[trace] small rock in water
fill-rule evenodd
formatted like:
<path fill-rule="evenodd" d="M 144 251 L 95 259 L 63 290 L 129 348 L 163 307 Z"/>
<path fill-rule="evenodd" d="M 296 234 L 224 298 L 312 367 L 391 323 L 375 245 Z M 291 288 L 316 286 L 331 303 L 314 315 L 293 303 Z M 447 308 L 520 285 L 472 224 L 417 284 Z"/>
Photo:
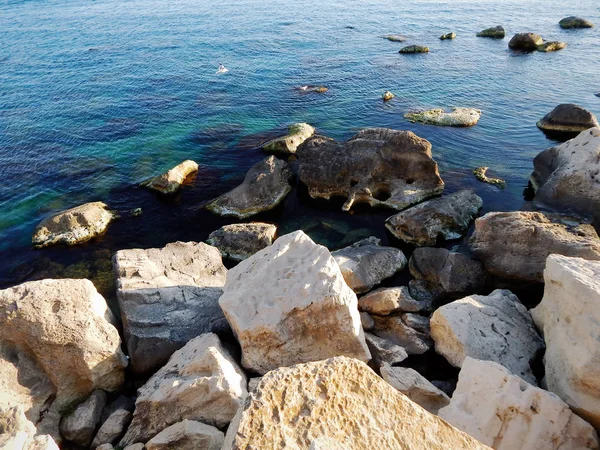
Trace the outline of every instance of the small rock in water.
<path fill-rule="evenodd" d="M 489 167 L 478 167 L 473 170 L 473 174 L 475 175 L 476 179 L 480 181 L 498 186 L 501 190 L 506 188 L 506 182 L 499 178 L 488 177 L 486 174 Z"/>
<path fill-rule="evenodd" d="M 451 40 L 456 38 L 456 33 L 454 32 L 451 32 L 444 34 L 438 39 L 443 40 Z"/>
<path fill-rule="evenodd" d="M 477 34 L 478 37 L 486 37 L 490 38 L 503 39 L 505 36 L 505 29 L 501 26 L 498 26 L 489 28 L 483 30 L 478 33 Z"/>
<path fill-rule="evenodd" d="M 296 89 L 300 91 L 309 92 L 324 93 L 328 91 L 328 88 L 324 86 L 305 85 L 297 88 Z"/>
<path fill-rule="evenodd" d="M 594 114 L 587 110 L 575 104 L 560 104 L 547 114 L 543 118 L 536 123 L 537 127 L 547 132 L 572 133 L 579 133 L 590 128 L 600 126 Z"/>
<path fill-rule="evenodd" d="M 565 48 L 566 47 L 566 43 L 561 42 L 557 41 L 548 41 L 550 42 L 545 42 L 537 46 L 537 50 L 541 52 L 551 52 L 560 50 Z"/>
<path fill-rule="evenodd" d="M 429 52 L 429 48 L 425 46 L 417 45 L 412 45 L 410 46 L 406 46 L 399 50 L 399 53 L 404 54 L 423 53 L 427 53 Z"/>
<path fill-rule="evenodd" d="M 528 51 L 535 51 L 543 42 L 543 38 L 537 34 L 531 33 L 520 33 L 513 36 L 509 42 L 508 47 L 513 50 Z"/>
<path fill-rule="evenodd" d="M 405 42 L 407 39 L 407 37 L 403 35 L 397 34 L 393 34 L 391 35 L 387 35 L 383 36 L 383 38 L 393 42 Z"/>
<path fill-rule="evenodd" d="M 385 91 L 382 97 L 384 101 L 388 101 L 394 98 L 395 96 L 394 94 L 389 91 Z"/>
<path fill-rule="evenodd" d="M 559 22 L 559 26 L 564 29 L 568 29 L 579 28 L 577 29 L 586 28 L 593 28 L 594 24 L 590 21 L 585 19 L 573 16 L 568 17 L 564 18 Z"/>
<path fill-rule="evenodd" d="M 295 153 L 298 146 L 315 133 L 315 128 L 306 123 L 298 123 L 289 126 L 287 135 L 273 140 L 263 145 L 263 149 L 265 152 L 283 155 L 290 155 Z"/>
<path fill-rule="evenodd" d="M 141 207 L 137 208 L 136 208 L 130 211 L 130 216 L 133 217 L 137 217 L 142 215 L 143 211 Z"/>
<path fill-rule="evenodd" d="M 198 171 L 198 164 L 191 160 L 186 160 L 168 171 L 141 184 L 143 186 L 151 190 L 164 194 L 174 194 L 180 189 L 183 183 L 188 176 Z"/>
<path fill-rule="evenodd" d="M 473 108 L 467 108 L 457 107 L 452 109 L 452 112 L 448 113 L 441 109 L 433 109 L 421 112 L 406 113 L 404 117 L 412 122 L 419 122 L 427 124 L 442 126 L 468 127 L 477 124 L 481 115 L 481 111 Z"/>

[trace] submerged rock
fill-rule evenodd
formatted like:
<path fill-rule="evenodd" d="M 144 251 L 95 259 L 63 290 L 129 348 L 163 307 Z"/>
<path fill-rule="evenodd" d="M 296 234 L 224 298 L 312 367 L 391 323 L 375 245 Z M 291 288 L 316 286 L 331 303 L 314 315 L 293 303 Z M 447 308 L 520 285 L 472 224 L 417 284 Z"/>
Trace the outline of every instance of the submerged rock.
<path fill-rule="evenodd" d="M 594 24 L 590 21 L 585 19 L 573 16 L 568 17 L 564 18 L 559 21 L 559 26 L 564 29 L 580 28 L 593 28 Z"/>
<path fill-rule="evenodd" d="M 502 39 L 504 38 L 506 33 L 504 28 L 501 26 L 496 26 L 494 27 L 488 28 L 483 30 L 478 33 L 477 34 L 478 37 L 486 37 L 491 38 Z"/>
<path fill-rule="evenodd" d="M 235 261 L 241 261 L 272 244 L 278 228 L 272 224 L 256 222 L 245 223 L 226 225 L 211 233 L 206 241 L 220 250 L 221 255 Z"/>
<path fill-rule="evenodd" d="M 600 126 L 594 114 L 583 108 L 574 104 L 560 104 L 540 120 L 536 124 L 538 128 L 548 132 L 571 133 L 579 133 L 590 128 Z"/>
<path fill-rule="evenodd" d="M 547 41 L 549 42 L 544 42 L 541 44 L 537 46 L 537 50 L 541 52 L 551 52 L 560 50 L 565 48 L 567 44 L 563 42 L 555 41 Z"/>
<path fill-rule="evenodd" d="M 382 98 L 384 101 L 388 101 L 394 98 L 395 96 L 394 94 L 389 91 L 385 91 L 382 97 Z"/>
<path fill-rule="evenodd" d="M 159 433 L 146 443 L 145 448 L 149 450 L 220 450 L 224 439 L 224 434 L 216 428 L 197 421 L 183 420 L 183 421 L 170 426 Z"/>
<path fill-rule="evenodd" d="M 467 127 L 474 126 L 479 120 L 481 115 L 481 111 L 476 109 L 456 107 L 457 108 L 452 108 L 452 112 L 448 113 L 441 109 L 432 109 L 427 111 L 406 113 L 404 117 L 412 122 L 420 122 L 426 124 L 442 126 Z"/>
<path fill-rule="evenodd" d="M 151 190 L 164 194 L 172 194 L 178 191 L 187 177 L 191 174 L 198 171 L 198 164 L 191 160 L 187 160 L 169 170 L 165 173 L 151 179 L 141 184 Z"/>
<path fill-rule="evenodd" d="M 501 190 L 506 188 L 506 182 L 500 178 L 488 177 L 487 175 L 487 171 L 490 167 L 478 167 L 473 170 L 473 173 L 479 181 L 498 186 Z"/>
<path fill-rule="evenodd" d="M 398 51 L 400 52 L 398 53 L 405 54 L 423 53 L 427 53 L 429 52 L 429 48 L 425 46 L 417 45 L 412 45 L 404 47 Z"/>
<path fill-rule="evenodd" d="M 262 147 L 265 152 L 283 155 L 287 155 L 294 154 L 298 146 L 315 133 L 315 128 L 306 123 L 297 123 L 289 126 L 287 135 L 276 139 L 269 142 Z"/>
<path fill-rule="evenodd" d="M 116 216 L 105 203 L 99 202 L 91 202 L 55 214 L 43 220 L 36 228 L 32 240 L 35 249 L 58 244 L 74 245 L 88 241 L 104 233 Z"/>
<path fill-rule="evenodd" d="M 403 35 L 397 34 L 390 34 L 392 35 L 387 35 L 383 36 L 383 38 L 393 42 L 405 42 L 407 39 L 407 37 Z"/>
<path fill-rule="evenodd" d="M 367 365 L 357 360 L 344 357 L 338 357 L 327 360 L 277 369 L 264 376 L 254 392 L 250 394 L 228 429 L 223 450 L 256 448 L 265 449 L 285 448 L 304 449 L 339 449 L 358 450 L 391 449 L 431 450 L 462 449 L 476 450 L 488 448 L 466 434 L 457 430 L 411 401 L 376 375 Z"/>
<path fill-rule="evenodd" d="M 431 157 L 431 143 L 409 131 L 402 131 L 380 128 L 362 130 L 349 140 L 341 143 L 322 136 L 315 136 L 307 141 L 299 148 L 297 153 L 299 160 L 298 175 L 301 181 L 306 184 L 311 197 L 329 199 L 334 196 L 348 197 L 342 209 L 349 211 L 355 203 L 366 203 L 372 206 L 384 206 L 400 210 L 431 197 L 441 194 L 444 184 L 439 175 L 437 164 Z"/>
<path fill-rule="evenodd" d="M 207 204 L 206 208 L 216 214 L 243 219 L 274 208 L 282 202 L 293 189 L 289 182 L 292 174 L 286 162 L 271 156 L 251 167 L 242 184 Z"/>
<path fill-rule="evenodd" d="M 520 33 L 515 35 L 511 39 L 508 44 L 509 48 L 513 50 L 528 51 L 533 51 L 537 50 L 538 46 L 543 43 L 543 38 L 537 34 L 531 33 Z"/>
<path fill-rule="evenodd" d="M 441 35 L 439 39 L 442 40 L 451 40 L 456 38 L 456 33 L 454 32 L 451 32 Z"/>
<path fill-rule="evenodd" d="M 358 304 L 360 310 L 371 314 L 382 315 L 387 315 L 397 312 L 416 312 L 427 311 L 431 309 L 432 305 L 430 301 L 420 301 L 415 299 L 410 295 L 408 287 L 402 286 L 400 287 L 382 288 L 369 293 L 359 299 Z"/>

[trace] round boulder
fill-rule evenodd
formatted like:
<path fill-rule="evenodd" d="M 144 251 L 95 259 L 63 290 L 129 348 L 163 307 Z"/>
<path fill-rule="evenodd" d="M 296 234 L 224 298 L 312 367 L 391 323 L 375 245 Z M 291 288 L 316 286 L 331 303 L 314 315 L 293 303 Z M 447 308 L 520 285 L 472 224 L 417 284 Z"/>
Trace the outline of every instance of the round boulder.
<path fill-rule="evenodd" d="M 543 38 L 537 34 L 531 33 L 520 33 L 513 36 L 508 45 L 510 49 L 514 50 L 523 51 L 533 51 L 537 50 L 538 46 L 543 45 Z"/>
<path fill-rule="evenodd" d="M 537 127 L 548 132 L 571 133 L 579 133 L 590 128 L 599 126 L 598 122 L 593 113 L 575 104 L 560 104 L 536 123 Z"/>
<path fill-rule="evenodd" d="M 573 16 L 568 17 L 564 18 L 559 22 L 559 26 L 564 29 L 570 29 L 591 28 L 595 27 L 593 23 L 585 19 Z"/>

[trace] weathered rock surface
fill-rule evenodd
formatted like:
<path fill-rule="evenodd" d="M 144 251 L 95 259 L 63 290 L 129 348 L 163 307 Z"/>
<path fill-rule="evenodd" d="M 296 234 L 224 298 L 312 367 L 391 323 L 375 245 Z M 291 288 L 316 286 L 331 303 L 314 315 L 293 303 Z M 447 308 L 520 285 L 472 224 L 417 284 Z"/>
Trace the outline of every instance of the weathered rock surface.
<path fill-rule="evenodd" d="M 442 40 L 451 40 L 456 38 L 456 33 L 454 32 L 451 32 L 441 35 L 439 39 Z"/>
<path fill-rule="evenodd" d="M 249 395 L 228 429 L 223 450 L 258 448 L 262 450 L 288 449 L 331 449 L 346 448 L 350 450 L 395 449 L 428 450 L 445 449 L 483 449 L 488 448 L 469 436 L 457 430 L 411 401 L 376 375 L 362 362 L 344 357 L 338 357 L 327 360 L 277 369 L 264 376 L 256 390 Z"/>
<path fill-rule="evenodd" d="M 385 362 L 380 369 L 382 378 L 393 387 L 404 394 L 411 400 L 433 414 L 438 414 L 438 410 L 446 406 L 450 403 L 449 397 L 442 391 L 436 387 L 416 371 L 410 368 L 394 367 Z"/>
<path fill-rule="evenodd" d="M 125 433 L 127 427 L 131 421 L 132 413 L 125 409 L 118 409 L 108 416 L 108 417 L 100 427 L 93 440 L 92 445 L 92 449 L 103 444 L 115 444 L 121 436 Z"/>
<path fill-rule="evenodd" d="M 427 300 L 421 301 L 414 299 L 410 294 L 408 287 L 404 286 L 400 287 L 382 288 L 369 293 L 358 300 L 358 306 L 361 311 L 365 311 L 371 314 L 380 315 L 388 315 L 395 312 L 414 312 L 429 311 L 432 306 L 431 302 Z"/>
<path fill-rule="evenodd" d="M 547 41 L 549 42 L 544 42 L 541 44 L 537 46 L 537 50 L 541 52 L 551 52 L 560 50 L 565 48 L 567 44 L 563 42 L 555 41 Z"/>
<path fill-rule="evenodd" d="M 481 111 L 476 109 L 470 108 L 454 107 L 450 113 L 438 108 L 419 112 L 409 112 L 403 116 L 411 122 L 420 122 L 426 124 L 441 126 L 464 127 L 474 126 L 479 120 L 481 115 Z"/>
<path fill-rule="evenodd" d="M 444 184 L 439 175 L 437 164 L 431 157 L 431 144 L 411 132 L 379 128 L 362 130 L 349 140 L 341 143 L 322 136 L 315 136 L 307 141 L 299 148 L 297 153 L 299 160 L 298 177 L 307 186 L 311 197 L 328 199 L 334 196 L 342 196 L 348 198 L 342 209 L 349 211 L 354 203 L 366 203 L 372 206 L 384 206 L 400 210 L 442 193 Z"/>
<path fill-rule="evenodd" d="M 227 269 L 223 266 L 221 255 L 216 248 L 203 243 L 189 242 L 174 242 L 162 248 L 121 250 L 116 253 L 113 260 L 116 277 L 117 293 L 122 318 L 125 342 L 134 373 L 147 373 L 165 364 L 172 353 L 200 334 L 210 332 L 227 332 L 229 327 L 218 303 L 226 277 Z"/>
<path fill-rule="evenodd" d="M 341 355 L 349 356 L 365 361 L 371 359 L 366 345 L 358 311 L 356 295 L 345 282 L 338 264 L 325 247 L 316 244 L 300 230 L 278 238 L 274 244 L 250 257 L 229 271 L 224 291 L 219 302 L 241 346 L 242 352 L 242 365 L 261 374 L 279 367 Z"/>
<path fill-rule="evenodd" d="M 144 450 L 145 446 L 143 443 L 135 443 L 124 448 L 123 450 Z M 99 449 L 100 448 L 96 449 L 99 450 Z"/>
<path fill-rule="evenodd" d="M 476 36 L 481 37 L 486 37 L 491 38 L 502 39 L 504 38 L 506 34 L 505 29 L 501 26 L 496 26 L 494 27 L 488 28 L 483 30 L 476 35 Z"/>
<path fill-rule="evenodd" d="M 272 244 L 277 231 L 276 225 L 257 222 L 226 225 L 215 231 L 210 234 L 207 242 L 212 245 L 218 248 L 222 256 L 235 261 L 241 261 L 249 257 L 260 250 Z"/>
<path fill-rule="evenodd" d="M 8 450 L 60 450 L 51 436 L 47 435 L 35 435 L 37 436 L 30 435 L 22 431 L 21 432 L 0 434 L 0 448 Z"/>
<path fill-rule="evenodd" d="M 98 450 L 112 450 L 115 448 L 110 444 L 102 444 L 95 449 Z"/>
<path fill-rule="evenodd" d="M 371 330 L 374 326 L 374 322 L 372 318 L 368 313 L 364 312 L 360 312 L 360 318 L 362 326 L 365 331 Z"/>
<path fill-rule="evenodd" d="M 290 183 L 292 174 L 286 162 L 271 156 L 254 165 L 248 172 L 242 184 L 207 204 L 206 208 L 216 214 L 243 219 L 274 208 L 282 202 L 292 190 Z"/>
<path fill-rule="evenodd" d="M 404 47 L 398 51 L 400 52 L 398 53 L 405 54 L 423 53 L 427 53 L 429 52 L 429 48 L 425 46 L 417 45 L 412 45 Z"/>
<path fill-rule="evenodd" d="M 590 21 L 585 19 L 573 16 L 569 16 L 560 20 L 559 25 L 562 29 L 583 28 L 593 28 L 594 24 Z"/>
<path fill-rule="evenodd" d="M 462 190 L 447 196 L 427 201 L 389 217 L 386 221 L 386 227 L 396 238 L 417 246 L 434 246 L 438 240 L 442 239 L 446 240 L 457 239 L 463 236 L 467 231 L 470 223 L 477 215 L 483 204 L 482 199 L 470 190 Z"/>
<path fill-rule="evenodd" d="M 386 35 L 382 37 L 392 42 L 405 42 L 407 39 L 407 37 L 403 35 L 397 34 L 394 34 L 390 35 Z"/>
<path fill-rule="evenodd" d="M 547 261 L 544 277 L 546 282 L 543 300 L 531 313 L 534 320 L 544 337 L 547 349 L 544 358 L 547 389 L 559 396 L 579 415 L 600 429 L 600 294 L 600 262 L 566 257 L 558 255 L 550 255 Z"/>
<path fill-rule="evenodd" d="M 218 427 L 223 427 L 230 422 L 247 394 L 247 383 L 246 376 L 223 346 L 215 334 L 207 333 L 192 339 L 182 348 L 174 353 L 167 364 L 151 377 L 139 391 L 132 423 L 120 443 L 121 447 L 138 442 L 145 442 L 167 427 L 185 419 L 198 421 Z"/>
<path fill-rule="evenodd" d="M 392 92 L 388 91 L 385 91 L 383 95 L 382 94 L 382 98 L 384 101 L 388 101 L 394 98 L 395 96 Z"/>
<path fill-rule="evenodd" d="M 435 351 L 442 355 L 454 366 L 461 367 L 466 357 L 498 362 L 515 374 L 532 383 L 537 384 L 529 363 L 544 349 L 544 343 L 534 326 L 531 316 L 515 295 L 506 290 L 495 290 L 488 296 L 472 295 L 443 306 L 436 310 L 430 319 L 431 336 L 435 342 Z"/>
<path fill-rule="evenodd" d="M 262 147 L 265 152 L 283 155 L 290 155 L 295 153 L 298 146 L 304 142 L 305 140 L 314 135 L 315 131 L 314 127 L 306 123 L 298 123 L 289 126 L 287 135 L 268 142 Z"/>
<path fill-rule="evenodd" d="M 122 385 L 127 361 L 120 348 L 119 334 L 114 325 L 116 321 L 105 301 L 89 280 L 62 279 L 29 282 L 0 291 L 0 390 L 5 394 L 0 396 L 0 407 L 5 408 L 19 404 L 23 406 L 28 419 L 36 425 L 39 434 L 50 434 L 57 440 L 61 440 L 58 427 L 63 409 L 84 400 L 94 389 L 115 390 Z"/>
<path fill-rule="evenodd" d="M 548 132 L 571 133 L 578 133 L 591 128 L 600 126 L 594 114 L 587 110 L 575 104 L 560 104 L 536 123 L 537 127 Z"/>
<path fill-rule="evenodd" d="M 504 286 L 517 286 L 534 282 L 543 282 L 543 271 L 547 256 L 553 253 L 593 260 L 600 260 L 600 239 L 591 225 L 576 225 L 567 217 L 554 214 L 545 214 L 537 212 L 493 212 L 475 220 L 475 231 L 469 242 L 473 257 L 482 261 L 487 272 L 495 277 Z"/>
<path fill-rule="evenodd" d="M 88 447 L 91 443 L 98 425 L 100 421 L 103 409 L 106 403 L 106 395 L 104 391 L 100 390 L 96 390 L 83 402 L 78 405 L 73 411 L 63 416 L 59 427 L 61 435 L 67 440 L 81 446 Z"/>
<path fill-rule="evenodd" d="M 88 241 L 95 237 L 104 233 L 115 216 L 106 204 L 99 202 L 88 203 L 63 211 L 57 213 L 43 220 L 35 229 L 32 240 L 34 247 L 40 248 L 58 244 L 74 245 Z"/>
<path fill-rule="evenodd" d="M 576 137 L 556 147 L 549 148 L 538 154 L 534 160 L 534 170 L 531 176 L 531 183 L 536 192 L 536 201 L 559 209 L 597 218 L 600 214 L 600 161 L 598 161 L 598 155 L 600 151 L 600 128 L 593 128 L 582 132 Z"/>
<path fill-rule="evenodd" d="M 172 194 L 178 191 L 188 176 L 198 171 L 198 164 L 190 159 L 183 162 L 164 173 L 149 180 L 141 184 L 151 190 L 164 194 Z"/>
<path fill-rule="evenodd" d="M 537 50 L 537 47 L 543 43 L 543 38 L 537 34 L 531 33 L 520 33 L 514 35 L 511 39 L 508 44 L 509 48 L 513 50 L 526 51 L 533 51 Z"/>
<path fill-rule="evenodd" d="M 473 170 L 473 173 L 478 180 L 482 182 L 495 185 L 502 189 L 506 188 L 506 182 L 500 178 L 490 177 L 487 176 L 487 172 L 490 167 L 478 167 Z"/>
<path fill-rule="evenodd" d="M 384 280 L 403 270 L 407 264 L 407 260 L 402 251 L 393 247 L 381 246 L 381 241 L 373 236 L 355 243 L 350 246 L 332 253 L 332 255 L 339 266 L 345 281 L 356 293 L 362 293 L 370 291 L 374 286 L 379 284 Z"/>
<path fill-rule="evenodd" d="M 408 358 L 408 354 L 404 348 L 395 344 L 389 340 L 381 338 L 380 337 L 370 333 L 365 333 L 365 339 L 372 356 L 372 362 L 375 367 L 378 368 L 384 363 L 393 364 L 399 363 Z"/>
<path fill-rule="evenodd" d="M 481 361 L 467 357 L 460 372 L 458 384 L 449 405 L 439 411 L 440 417 L 484 443 L 497 450 L 598 449 L 598 438 L 592 426 L 573 413 L 566 404 L 553 394 L 531 385 L 498 364 L 490 361 Z"/>
<path fill-rule="evenodd" d="M 486 279 L 485 272 L 481 263 L 459 253 L 455 253 L 443 248 L 435 248 L 425 247 L 416 249 L 412 254 L 409 264 L 409 269 L 414 279 L 409 282 L 410 294 L 419 301 L 432 303 L 442 299 L 458 299 L 468 295 L 481 293 L 485 287 Z"/>
<path fill-rule="evenodd" d="M 414 329 L 406 324 L 402 317 L 397 315 L 383 316 L 377 316 L 373 316 L 375 326 L 372 333 L 378 336 L 404 348 L 408 354 L 420 354 L 424 353 L 432 347 L 433 343 L 428 333 Z"/>
<path fill-rule="evenodd" d="M 173 449 L 184 450 L 220 450 L 224 439 L 224 434 L 216 428 L 197 421 L 185 420 L 170 426 L 162 431 L 145 444 L 146 450 L 169 450 Z"/>

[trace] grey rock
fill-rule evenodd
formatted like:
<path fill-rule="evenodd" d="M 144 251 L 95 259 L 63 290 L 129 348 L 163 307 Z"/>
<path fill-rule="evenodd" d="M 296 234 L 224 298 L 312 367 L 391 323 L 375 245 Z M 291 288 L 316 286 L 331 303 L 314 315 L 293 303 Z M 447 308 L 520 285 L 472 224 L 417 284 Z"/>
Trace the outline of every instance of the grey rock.
<path fill-rule="evenodd" d="M 361 326 L 362 324 L 363 330 L 367 331 L 371 330 L 374 326 L 374 322 L 372 318 L 368 313 L 364 312 L 360 312 Z"/>
<path fill-rule="evenodd" d="M 397 34 L 393 34 L 389 35 L 386 35 L 382 37 L 392 42 L 405 42 L 407 39 L 407 37 L 403 35 Z"/>
<path fill-rule="evenodd" d="M 594 114 L 584 108 L 574 104 L 560 104 L 547 114 L 543 118 L 536 123 L 537 127 L 547 132 L 570 133 L 579 133 L 591 128 L 600 126 Z"/>
<path fill-rule="evenodd" d="M 216 428 L 197 421 L 183 420 L 183 421 L 170 426 L 159 433 L 146 443 L 145 448 L 148 450 L 169 450 L 173 449 L 182 450 L 220 450 L 224 440 L 224 434 Z"/>
<path fill-rule="evenodd" d="M 98 450 L 114 450 L 114 447 L 110 444 L 102 444 L 95 449 Z"/>
<path fill-rule="evenodd" d="M 95 432 L 101 418 L 102 411 L 106 403 L 106 395 L 104 391 L 100 390 L 95 390 L 85 401 L 81 403 L 72 411 L 63 417 L 60 423 L 59 428 L 61 435 L 67 440 L 81 446 L 88 447 L 92 441 Z"/>
<path fill-rule="evenodd" d="M 411 328 L 426 334 L 430 334 L 430 322 L 429 318 L 418 314 L 412 313 L 405 313 L 400 316 L 404 324 Z"/>
<path fill-rule="evenodd" d="M 506 33 L 504 28 L 501 26 L 497 26 L 485 29 L 478 33 L 477 34 L 478 37 L 486 37 L 491 38 L 502 39 L 504 38 Z"/>
<path fill-rule="evenodd" d="M 543 43 L 543 38 L 537 34 L 531 33 L 520 33 L 515 35 L 511 39 L 508 44 L 509 48 L 513 50 L 528 51 L 533 51 L 537 50 L 537 47 Z"/>
<path fill-rule="evenodd" d="M 114 444 L 122 437 L 131 421 L 132 416 L 132 412 L 125 409 L 117 409 L 103 422 L 95 436 L 92 443 L 92 447 L 97 447 L 103 444 Z"/>
<path fill-rule="evenodd" d="M 399 363 L 408 358 L 408 353 L 403 347 L 395 344 L 389 340 L 382 338 L 370 333 L 365 333 L 365 339 L 372 356 L 372 362 L 378 369 L 383 363 L 394 364 Z"/>
<path fill-rule="evenodd" d="M 417 330 L 405 324 L 401 316 L 393 315 L 388 316 L 372 316 L 375 323 L 372 333 L 378 336 L 404 348 L 408 354 L 421 354 L 426 352 L 432 347 L 433 343 L 428 333 Z"/>
<path fill-rule="evenodd" d="M 260 382 L 262 378 L 263 377 L 253 377 L 248 380 L 248 389 L 247 387 L 248 392 L 253 392 Z"/>
<path fill-rule="evenodd" d="M 430 310 L 432 306 L 431 301 L 427 300 L 422 301 L 414 299 L 410 294 L 408 287 L 403 286 L 401 287 L 382 288 L 371 292 L 359 299 L 358 304 L 359 309 L 372 314 L 381 315 L 388 315 L 395 312 L 417 312 Z"/>
<path fill-rule="evenodd" d="M 241 261 L 249 257 L 260 250 L 272 244 L 277 230 L 277 226 L 271 224 L 256 222 L 251 223 L 243 223 L 226 225 L 215 231 L 210 234 L 207 240 L 209 244 L 217 247 L 223 256 L 234 261 Z"/>
<path fill-rule="evenodd" d="M 594 24 L 590 21 L 585 19 L 573 16 L 568 17 L 564 18 L 559 21 L 559 26 L 564 29 L 583 28 L 593 28 Z"/>
<path fill-rule="evenodd" d="M 123 450 L 144 450 L 145 447 L 143 443 L 135 443 L 124 448 Z"/>

